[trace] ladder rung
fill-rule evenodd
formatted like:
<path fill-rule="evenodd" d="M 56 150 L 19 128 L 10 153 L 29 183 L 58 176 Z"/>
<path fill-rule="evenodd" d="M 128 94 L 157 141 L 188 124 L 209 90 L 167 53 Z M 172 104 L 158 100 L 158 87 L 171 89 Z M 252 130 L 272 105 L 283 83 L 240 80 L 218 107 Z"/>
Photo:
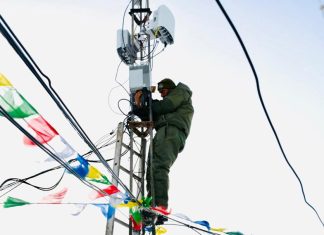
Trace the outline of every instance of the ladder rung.
<path fill-rule="evenodd" d="M 122 146 L 128 149 L 128 150 L 132 150 L 129 146 L 124 143 L 122 143 Z M 133 151 L 135 154 L 136 155 L 140 158 L 143 156 L 139 153 L 133 150 Z"/>
<path fill-rule="evenodd" d="M 130 171 L 124 167 L 120 165 L 120 169 L 122 170 L 130 175 Z M 133 174 L 133 179 L 134 177 L 137 181 L 141 181 L 141 177 L 137 176 L 138 175 Z"/>

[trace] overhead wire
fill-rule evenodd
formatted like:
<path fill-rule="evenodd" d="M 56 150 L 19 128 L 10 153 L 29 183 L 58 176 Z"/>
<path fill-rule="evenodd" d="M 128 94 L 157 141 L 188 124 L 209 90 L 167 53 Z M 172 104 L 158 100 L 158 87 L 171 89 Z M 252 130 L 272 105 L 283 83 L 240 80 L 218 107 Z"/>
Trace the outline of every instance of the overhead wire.
<path fill-rule="evenodd" d="M 35 62 L 24 47 L 6 22 L 0 14 L 0 30 L 3 35 L 16 52 L 21 58 L 34 75 L 56 104 L 66 118 L 84 141 L 94 152 L 101 162 L 110 173 L 112 176 L 131 197 L 135 198 L 128 188 L 115 173 L 107 163 L 99 151 L 95 147 L 91 140 L 77 121 L 73 115 L 51 85 L 51 81 L 48 76 L 43 73 Z M 48 81 L 49 85 L 44 82 L 41 75 Z"/>
<path fill-rule="evenodd" d="M 62 179 L 65 172 L 65 170 L 62 175 L 62 176 L 57 183 L 56 183 L 52 186 L 47 188 L 34 185 L 31 184 L 27 182 L 29 180 L 49 172 L 60 169 L 64 166 L 60 165 L 59 165 L 46 170 L 42 171 L 31 176 L 27 177 L 23 179 L 15 178 L 9 178 L 4 181 L 0 184 L 0 191 L 2 191 L 8 188 L 15 186 L 15 188 L 24 183 L 29 185 L 37 189 L 44 191 L 49 191 L 53 189 L 59 184 Z M 99 147 L 99 143 L 97 146 L 98 150 L 99 150 L 110 145 L 114 143 L 116 141 L 112 141 L 104 144 L 100 146 Z M 81 155 L 81 156 L 85 157 L 85 158 L 93 153 L 93 151 L 90 151 L 86 153 Z M 92 160 L 86 159 L 90 163 L 100 163 L 100 161 L 96 160 Z M 72 162 L 76 161 L 76 158 L 69 160 L 68 163 L 72 163 Z M 10 190 L 0 196 L 0 198 L 11 191 L 13 190 Z M 113 160 L 113 158 L 109 158 L 111 159 L 105 159 L 107 162 Z M 125 155 L 127 153 L 123 153 L 122 152 L 121 157 Z M 98 140 L 101 141 L 102 137 Z M 12 181 L 15 181 L 11 183 L 8 183 Z M 110 137 L 109 142 L 111 139 Z"/>
<path fill-rule="evenodd" d="M 60 165 L 40 172 L 31 176 L 22 179 L 18 178 L 9 178 L 2 182 L 0 186 L 0 191 L 2 191 L 8 188 L 15 186 L 15 188 L 21 185 L 22 184 L 26 184 L 35 188 L 42 191 L 49 191 L 54 189 L 55 188 L 56 188 L 63 178 L 65 171 L 64 171 L 62 175 L 59 179 L 53 186 L 47 187 L 43 187 L 32 184 L 27 181 L 49 172 L 52 171 L 60 169 L 62 169 L 62 166 Z M 13 190 L 10 190 L 0 196 L 0 198 L 8 193 Z"/>
<path fill-rule="evenodd" d="M 289 161 L 285 153 L 281 143 L 278 135 L 275 129 L 267 110 L 263 100 L 260 88 L 259 81 L 257 74 L 251 59 L 243 42 L 235 26 L 228 15 L 226 11 L 219 0 L 215 0 L 225 17 L 235 34 L 242 48 L 250 66 L 252 70 L 255 79 L 257 90 L 258 95 L 260 102 L 269 124 L 271 128 L 282 154 L 287 164 L 297 179 L 298 180 L 305 203 L 314 211 L 322 225 L 324 228 L 324 224 L 319 214 L 315 208 L 307 201 L 302 182 L 300 178 L 295 170 Z"/>

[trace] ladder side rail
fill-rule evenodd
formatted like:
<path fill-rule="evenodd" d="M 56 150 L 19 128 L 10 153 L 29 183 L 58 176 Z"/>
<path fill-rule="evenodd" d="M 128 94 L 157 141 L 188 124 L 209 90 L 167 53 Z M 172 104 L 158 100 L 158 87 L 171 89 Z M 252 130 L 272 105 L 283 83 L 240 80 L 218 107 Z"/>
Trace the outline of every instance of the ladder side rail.
<path fill-rule="evenodd" d="M 119 177 L 120 161 L 122 149 L 123 133 L 124 127 L 124 123 L 120 122 L 118 125 L 117 132 L 117 138 L 116 142 L 114 160 L 113 171 L 117 177 Z M 111 218 L 107 220 L 106 229 L 106 235 L 113 235 L 114 225 L 115 217 L 115 213 Z M 118 186 L 118 181 L 114 178 L 112 178 L 112 183 L 116 186 Z M 114 200 L 116 200 L 112 198 L 111 197 L 110 202 Z"/>

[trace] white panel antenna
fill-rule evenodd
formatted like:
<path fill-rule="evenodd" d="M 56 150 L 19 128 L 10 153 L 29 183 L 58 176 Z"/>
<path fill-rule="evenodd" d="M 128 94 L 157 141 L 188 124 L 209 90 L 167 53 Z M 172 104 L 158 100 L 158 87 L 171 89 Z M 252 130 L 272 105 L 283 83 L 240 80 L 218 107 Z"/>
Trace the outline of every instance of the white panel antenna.
<path fill-rule="evenodd" d="M 139 46 L 137 46 L 136 41 L 132 46 L 130 34 L 128 30 L 123 30 L 119 29 L 118 31 L 117 29 L 117 51 L 119 56 L 122 61 L 128 65 L 135 63 L 135 61 L 137 57 L 137 53 L 139 50 Z"/>
<path fill-rule="evenodd" d="M 150 38 L 159 38 L 164 45 L 170 44 L 170 45 L 174 43 L 174 36 L 175 20 L 173 15 L 171 11 L 165 5 L 161 5 L 157 10 L 153 12 L 153 20 L 149 21 L 147 33 L 152 37 Z"/>

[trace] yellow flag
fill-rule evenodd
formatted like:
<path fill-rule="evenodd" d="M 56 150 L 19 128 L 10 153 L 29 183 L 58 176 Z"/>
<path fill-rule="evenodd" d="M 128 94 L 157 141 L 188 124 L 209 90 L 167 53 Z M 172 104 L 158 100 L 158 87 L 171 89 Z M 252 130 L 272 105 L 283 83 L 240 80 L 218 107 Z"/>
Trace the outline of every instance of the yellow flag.
<path fill-rule="evenodd" d="M 116 207 L 120 208 L 123 207 L 132 208 L 139 205 L 137 204 L 139 203 L 135 202 L 129 201 L 127 204 L 123 203 L 116 206 Z"/>
<path fill-rule="evenodd" d="M 99 170 L 92 166 L 89 167 L 89 173 L 88 171 L 87 177 L 92 179 L 96 179 L 100 178 L 102 174 L 101 174 Z"/>
<path fill-rule="evenodd" d="M 212 228 L 209 230 L 213 231 L 218 232 L 223 232 L 227 229 L 223 228 Z"/>
<path fill-rule="evenodd" d="M 12 85 L 8 79 L 2 74 L 0 72 L 0 86 L 8 86 L 12 87 Z"/>
<path fill-rule="evenodd" d="M 167 231 L 168 230 L 163 227 L 159 226 L 156 228 L 156 235 L 158 235 L 165 234 Z"/>

